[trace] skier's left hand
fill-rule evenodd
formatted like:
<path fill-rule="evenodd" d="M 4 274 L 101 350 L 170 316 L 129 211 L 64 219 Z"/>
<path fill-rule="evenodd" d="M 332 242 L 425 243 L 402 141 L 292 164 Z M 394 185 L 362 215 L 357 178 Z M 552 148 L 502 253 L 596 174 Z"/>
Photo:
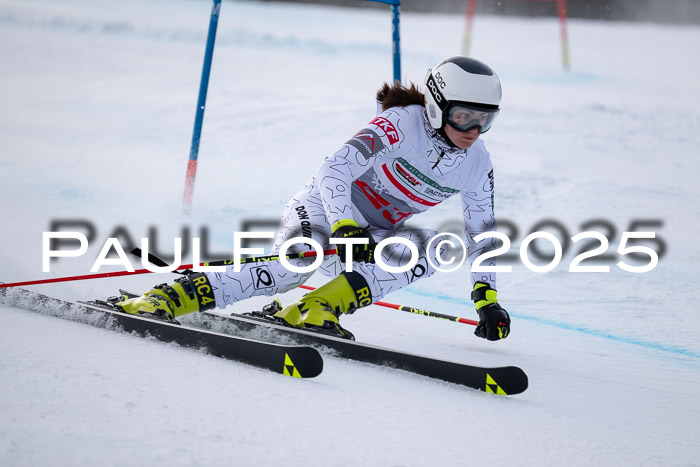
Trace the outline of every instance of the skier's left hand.
<path fill-rule="evenodd" d="M 492 341 L 504 339 L 509 335 L 511 320 L 506 310 L 497 303 L 497 291 L 488 284 L 484 282 L 477 282 L 471 295 L 472 300 L 475 302 L 479 318 L 479 322 L 475 330 L 475 335 Z"/>

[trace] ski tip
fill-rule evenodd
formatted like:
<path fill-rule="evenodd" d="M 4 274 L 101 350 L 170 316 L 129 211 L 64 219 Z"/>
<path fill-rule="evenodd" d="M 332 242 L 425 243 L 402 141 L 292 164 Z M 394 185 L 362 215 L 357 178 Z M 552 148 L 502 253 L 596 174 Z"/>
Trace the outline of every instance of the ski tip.
<path fill-rule="evenodd" d="M 528 388 L 529 382 L 527 374 L 519 367 L 510 366 L 501 368 L 494 368 L 487 371 L 483 390 L 487 393 L 499 395 L 514 395 L 522 393 Z"/>
<path fill-rule="evenodd" d="M 316 349 L 309 347 L 298 347 L 292 352 L 284 352 L 284 362 L 281 369 L 281 373 L 287 376 L 298 378 L 311 378 L 321 375 L 323 368 L 323 359 L 321 355 Z"/>

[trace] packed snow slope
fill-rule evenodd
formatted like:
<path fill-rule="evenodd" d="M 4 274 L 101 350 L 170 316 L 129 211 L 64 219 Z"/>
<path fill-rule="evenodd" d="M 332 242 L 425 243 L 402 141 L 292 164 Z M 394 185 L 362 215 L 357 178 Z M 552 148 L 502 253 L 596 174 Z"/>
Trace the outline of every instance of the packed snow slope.
<path fill-rule="evenodd" d="M 0 305 L 0 465 L 305 465 L 698 465 L 700 390 L 698 201 L 700 102 L 697 27 L 569 21 L 572 71 L 561 70 L 557 21 L 478 16 L 471 53 L 497 70 L 504 88 L 501 114 L 484 138 L 496 170 L 496 213 L 512 242 L 513 272 L 499 274 L 499 299 L 513 318 L 511 337 L 495 344 L 474 337 L 472 327 L 372 306 L 342 320 L 361 341 L 452 360 L 483 365 L 519 365 L 530 375 L 530 389 L 517 397 L 499 397 L 396 371 L 327 357 L 322 376 L 300 381 L 169 345 Z M 233 233 L 256 221 L 255 230 L 271 230 L 285 203 L 329 155 L 373 117 L 375 89 L 392 76 L 389 11 L 253 2 L 223 2 L 204 124 L 192 215 L 182 215 L 181 202 L 211 3 L 191 0 L 0 0 L 0 193 L 3 203 L 0 237 L 0 280 L 7 282 L 86 274 L 109 236 L 151 239 L 162 253 L 171 254 L 173 237 L 207 236 L 210 253 L 231 255 Z M 444 57 L 461 52 L 463 17 L 406 13 L 401 16 L 402 81 L 422 83 L 425 70 Z M 562 241 L 588 229 L 609 237 L 608 256 L 583 265 L 608 265 L 611 272 L 569 272 L 569 266 L 582 247 L 569 241 L 560 264 L 549 273 L 530 272 L 517 255 L 522 240 L 533 230 L 549 231 Z M 389 297 L 389 301 L 474 319 L 466 264 L 458 272 L 437 274 Z M 39 285 L 31 289 L 70 300 L 106 297 L 123 288 L 138 291 L 175 278 L 168 274 Z M 49 274 L 42 272 L 42 231 L 93 229 L 89 250 L 83 257 L 53 260 Z M 647 263 L 617 253 L 623 231 L 655 231 L 656 239 L 643 242 L 661 255 L 651 272 L 633 274 L 617 267 L 618 260 L 637 266 Z M 459 229 L 460 205 L 452 200 L 412 220 L 412 226 Z M 228 309 L 241 312 L 263 305 L 261 298 Z M 534 262 L 533 249 L 552 250 L 540 239 L 528 249 Z M 281 298 L 288 303 L 302 294 L 294 290 Z"/>

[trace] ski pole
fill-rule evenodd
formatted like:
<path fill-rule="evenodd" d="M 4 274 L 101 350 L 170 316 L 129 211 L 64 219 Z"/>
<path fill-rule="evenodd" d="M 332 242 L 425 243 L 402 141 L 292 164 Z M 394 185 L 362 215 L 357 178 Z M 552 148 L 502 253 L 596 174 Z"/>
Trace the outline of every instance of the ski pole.
<path fill-rule="evenodd" d="M 61 277 L 10 283 L 0 283 L 0 288 L 7 288 L 63 282 L 96 279 L 100 278 L 117 277 L 152 273 L 153 271 L 146 269 L 140 269 L 132 272 L 128 271 L 119 271 L 103 273 Z M 477 321 L 445 314 L 437 313 L 422 309 L 378 301 L 373 304 L 406 312 L 467 324 L 478 325 Z M 271 255 L 266 256 L 247 258 L 241 258 L 240 264 L 280 260 L 280 256 Z M 286 260 L 317 256 L 315 251 L 294 254 L 285 256 Z M 150 263 L 163 268 L 168 264 L 154 255 L 149 254 L 148 258 Z M 203 263 L 203 266 L 217 266 L 234 264 L 234 260 L 222 260 Z M 173 273 L 177 273 L 181 270 L 191 269 L 193 264 L 179 266 Z M 315 291 L 315 287 L 300 284 L 299 288 Z M 324 250 L 324 256 L 336 254 L 337 250 Z M 140 257 L 140 249 L 136 248 L 130 252 Z"/>
<path fill-rule="evenodd" d="M 153 271 L 146 269 L 140 269 L 133 271 L 120 271 L 54 278 L 27 281 L 11 283 L 0 283 L 0 288 L 6 288 L 35 285 L 53 283 L 86 280 L 111 277 L 115 277 L 144 274 L 152 273 Z M 260 256 L 259 257 L 243 258 L 239 259 L 241 264 L 262 262 L 269 261 L 275 261 L 280 259 L 279 255 Z M 285 255 L 287 260 L 318 256 L 314 251 Z M 230 265 L 234 264 L 234 260 L 225 260 L 205 263 L 202 266 L 215 266 Z M 160 267 L 168 266 L 164 261 L 150 254 L 148 254 L 149 262 Z M 182 273 L 178 271 L 192 269 L 194 265 L 190 264 L 178 267 L 173 273 Z M 336 249 L 331 250 L 324 250 L 324 256 L 336 254 Z M 131 253 L 140 256 L 140 249 L 134 249 Z"/>
<path fill-rule="evenodd" d="M 477 325 L 479 322 L 470 319 L 438 313 L 432 312 L 418 308 L 378 301 L 373 304 L 412 313 L 456 322 L 466 324 Z M 278 256 L 264 256 L 266 257 L 251 258 L 240 260 L 249 262 L 270 261 L 279 260 Z M 148 259 L 151 263 L 162 267 L 167 265 L 163 260 L 149 253 Z M 204 263 L 205 266 L 211 266 L 228 265 L 233 264 L 233 260 L 224 260 Z M 289 259 L 290 257 L 299 258 L 316 256 L 316 252 L 307 252 L 294 255 L 290 255 L 285 258 Z M 130 253 L 136 256 L 141 256 L 141 250 L 135 247 Z M 324 255 L 329 255 L 336 254 L 337 250 L 324 250 Z M 315 290 L 314 286 L 300 285 L 299 288 L 310 290 Z"/>
<path fill-rule="evenodd" d="M 378 301 L 373 303 L 373 304 L 411 313 L 452 321 L 465 324 L 478 325 L 478 321 L 465 318 L 432 312 L 422 309 L 389 303 L 387 302 Z M 300 285 L 299 288 L 310 290 L 315 290 L 315 288 L 307 285 Z"/>
<path fill-rule="evenodd" d="M 117 277 L 122 276 L 144 274 L 152 272 L 146 269 L 140 269 L 132 272 L 128 271 L 119 271 L 95 274 L 62 277 L 27 281 L 11 283 L 0 283 L 0 288 L 6 288 L 26 286 L 61 282 L 76 281 L 93 279 L 111 277 Z"/>

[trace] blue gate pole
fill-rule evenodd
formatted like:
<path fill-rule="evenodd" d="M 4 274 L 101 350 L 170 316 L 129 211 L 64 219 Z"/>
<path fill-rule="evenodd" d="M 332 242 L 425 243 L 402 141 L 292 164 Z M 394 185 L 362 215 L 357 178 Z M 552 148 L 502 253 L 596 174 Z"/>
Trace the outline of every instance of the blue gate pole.
<path fill-rule="evenodd" d="M 400 44 L 399 27 L 399 14 L 400 0 L 397 2 L 399 3 L 392 4 L 392 28 L 393 60 L 394 80 L 395 84 L 401 84 L 401 78 Z"/>
<path fill-rule="evenodd" d="M 191 207 L 194 189 L 200 140 L 205 107 L 210 73 L 221 2 L 221 0 L 213 0 L 213 4 L 210 21 L 205 53 L 204 62 L 201 79 L 193 134 L 187 169 L 183 200 L 183 211 L 187 214 L 189 214 Z"/>
<path fill-rule="evenodd" d="M 392 13 L 392 44 L 393 54 L 393 78 L 395 84 L 400 84 L 401 80 L 401 66 L 399 26 L 400 22 L 399 11 L 401 0 L 369 0 L 377 3 L 381 3 L 391 5 Z"/>

